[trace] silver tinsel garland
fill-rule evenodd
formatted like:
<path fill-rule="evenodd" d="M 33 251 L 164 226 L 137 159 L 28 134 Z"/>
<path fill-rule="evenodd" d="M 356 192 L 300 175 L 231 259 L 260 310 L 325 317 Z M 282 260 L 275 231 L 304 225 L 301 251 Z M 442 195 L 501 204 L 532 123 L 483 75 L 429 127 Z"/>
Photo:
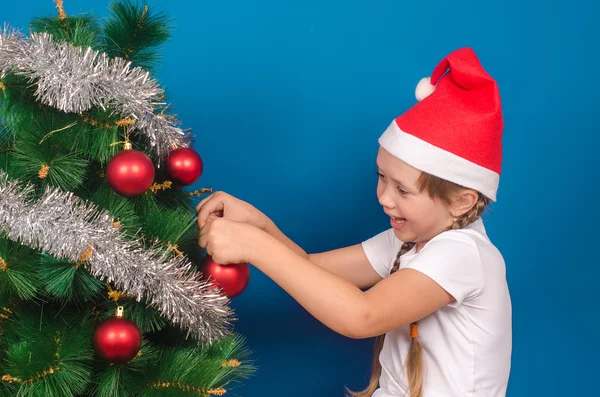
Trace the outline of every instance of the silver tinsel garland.
<path fill-rule="evenodd" d="M 31 185 L 25 186 L 9 178 L 6 173 L 0 170 L 0 233 L 15 241 L 46 252 L 58 258 L 78 262 L 84 253 L 92 252 L 87 261 L 90 273 L 99 278 L 114 283 L 115 287 L 140 301 L 144 300 L 155 307 L 167 318 L 187 331 L 200 342 L 209 343 L 230 332 L 231 311 L 228 298 L 217 293 L 209 282 L 201 279 L 199 273 L 193 271 L 188 260 L 183 257 L 170 257 L 170 247 L 146 249 L 138 242 L 125 240 L 120 231 L 113 226 L 114 219 L 105 211 L 101 211 L 95 206 L 80 199 L 69 192 L 48 188 L 41 199 L 35 201 L 30 198 L 33 189 Z"/>
<path fill-rule="evenodd" d="M 27 37 L 18 32 L 5 28 L 0 34 L 0 78 L 9 73 L 26 76 L 36 88 L 35 97 L 42 103 L 70 113 L 82 113 L 94 107 L 111 110 L 121 118 L 131 118 L 136 121 L 131 128 L 148 138 L 151 149 L 160 160 L 170 153 L 173 146 L 189 147 L 190 139 L 189 135 L 175 125 L 180 123 L 171 115 L 154 113 L 156 106 L 165 104 L 159 101 L 163 91 L 155 80 L 149 78 L 148 73 L 139 67 L 131 67 L 131 63 L 122 58 L 111 58 L 106 54 L 87 48 L 76 47 L 69 43 L 54 42 L 51 35 L 44 33 L 33 33 Z"/>

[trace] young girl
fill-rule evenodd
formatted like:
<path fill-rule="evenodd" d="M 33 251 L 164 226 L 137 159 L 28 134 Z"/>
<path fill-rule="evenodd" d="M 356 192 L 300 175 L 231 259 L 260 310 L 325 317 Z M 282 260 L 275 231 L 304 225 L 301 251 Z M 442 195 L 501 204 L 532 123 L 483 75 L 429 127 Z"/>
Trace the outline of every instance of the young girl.
<path fill-rule="evenodd" d="M 359 397 L 484 397 L 505 397 L 509 375 L 512 344 L 510 295 L 507 287 L 503 257 L 488 238 L 480 216 L 488 203 L 496 200 L 501 164 L 501 139 L 503 123 L 499 92 L 495 81 L 488 75 L 471 49 L 465 48 L 451 53 L 434 68 L 431 78 L 423 79 L 417 87 L 417 103 L 394 121 L 379 139 L 380 146 L 376 160 L 378 178 L 377 195 L 385 213 L 389 215 L 391 228 L 359 244 L 327 252 L 309 255 L 281 232 L 268 217 L 249 204 L 222 192 L 213 193 L 198 205 L 199 242 L 218 264 L 250 262 L 285 290 L 316 318 L 334 331 L 352 338 L 377 337 L 371 382 L 366 390 L 349 394 Z"/>

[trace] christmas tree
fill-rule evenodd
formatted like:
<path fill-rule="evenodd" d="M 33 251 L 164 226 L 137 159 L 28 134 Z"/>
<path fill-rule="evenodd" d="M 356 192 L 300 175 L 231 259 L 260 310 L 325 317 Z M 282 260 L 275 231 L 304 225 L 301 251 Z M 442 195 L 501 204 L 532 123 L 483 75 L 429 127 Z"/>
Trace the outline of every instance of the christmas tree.
<path fill-rule="evenodd" d="M 254 372 L 243 337 L 233 331 L 229 295 L 201 271 L 200 264 L 207 258 L 196 243 L 197 231 L 193 200 L 211 190 L 189 191 L 202 173 L 202 158 L 191 148 L 192 134 L 178 127 L 179 123 L 167 105 L 164 91 L 152 76 L 161 45 L 169 38 L 168 17 L 145 5 L 124 1 L 110 3 L 110 16 L 102 22 L 90 15 L 70 16 L 65 13 L 62 0 L 56 0 L 57 15 L 32 19 L 28 35 L 6 27 L 0 33 L 0 396 L 199 396 L 222 395 Z"/>

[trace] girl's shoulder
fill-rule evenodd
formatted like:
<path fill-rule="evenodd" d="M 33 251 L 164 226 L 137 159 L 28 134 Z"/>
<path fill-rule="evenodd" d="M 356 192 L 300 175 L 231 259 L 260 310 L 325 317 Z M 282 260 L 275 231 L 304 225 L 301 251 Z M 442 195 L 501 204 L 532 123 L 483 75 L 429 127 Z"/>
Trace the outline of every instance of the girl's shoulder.
<path fill-rule="evenodd" d="M 480 219 L 465 228 L 446 231 L 432 238 L 412 259 L 425 259 L 445 262 L 446 264 L 455 260 L 458 266 L 465 268 L 469 267 L 473 270 L 477 270 L 483 272 L 487 269 L 505 269 L 505 264 L 504 259 L 498 248 L 492 243 L 487 234 L 482 220 Z"/>
<path fill-rule="evenodd" d="M 454 297 L 455 301 L 451 306 L 458 306 L 465 300 L 475 299 L 482 292 L 487 280 L 494 279 L 501 280 L 496 276 L 503 273 L 504 261 L 499 252 L 486 235 L 482 221 L 478 221 L 466 228 L 446 231 L 432 238 L 418 253 L 414 253 L 406 259 L 404 268 L 417 270 L 425 274 L 435 281 Z"/>
<path fill-rule="evenodd" d="M 479 219 L 463 229 L 455 229 L 446 231 L 436 236 L 427 243 L 425 247 L 429 246 L 444 247 L 452 248 L 454 245 L 458 250 L 461 246 L 466 247 L 477 248 L 488 248 L 493 247 L 495 248 L 488 236 L 482 219 Z M 442 240 L 446 244 L 441 244 Z"/>

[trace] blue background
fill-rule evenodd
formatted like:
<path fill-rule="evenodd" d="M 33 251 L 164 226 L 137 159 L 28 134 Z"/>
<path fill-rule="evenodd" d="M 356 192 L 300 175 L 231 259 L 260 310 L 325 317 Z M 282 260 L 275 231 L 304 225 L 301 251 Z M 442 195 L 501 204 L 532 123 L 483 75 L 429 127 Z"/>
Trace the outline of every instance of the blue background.
<path fill-rule="evenodd" d="M 598 214 L 598 90 L 598 6 L 578 0 L 558 2 L 528 1 L 403 1 L 305 0 L 293 2 L 279 0 L 155 1 L 149 3 L 173 16 L 172 40 L 166 45 L 158 76 L 183 124 L 197 135 L 196 148 L 205 161 L 205 172 L 196 187 L 209 186 L 232 193 L 263 209 L 288 235 L 311 253 L 357 243 L 390 226 L 375 197 L 375 159 L 378 137 L 392 119 L 414 104 L 414 89 L 419 79 L 428 75 L 439 60 L 457 47 L 473 46 L 489 73 L 498 80 L 503 98 L 505 119 L 504 162 L 498 201 L 485 216 L 489 234 L 505 256 L 514 310 L 514 351 L 508 396 L 596 395 L 599 364 L 598 311 L 596 303 L 599 259 L 595 249 Z M 371 356 L 371 340 L 349 340 L 332 332 L 312 318 L 282 290 L 254 268 L 249 287 L 232 304 L 238 315 L 237 330 L 245 335 L 260 371 L 234 392 L 242 396 L 342 396 L 344 385 L 357 389 L 366 385 Z M 52 0 L 30 0 L 26 2 L 2 1 L 2 20 L 25 30 L 30 17 L 54 14 Z M 101 17 L 107 16 L 107 1 L 65 0 L 67 15 L 90 11 Z"/>

